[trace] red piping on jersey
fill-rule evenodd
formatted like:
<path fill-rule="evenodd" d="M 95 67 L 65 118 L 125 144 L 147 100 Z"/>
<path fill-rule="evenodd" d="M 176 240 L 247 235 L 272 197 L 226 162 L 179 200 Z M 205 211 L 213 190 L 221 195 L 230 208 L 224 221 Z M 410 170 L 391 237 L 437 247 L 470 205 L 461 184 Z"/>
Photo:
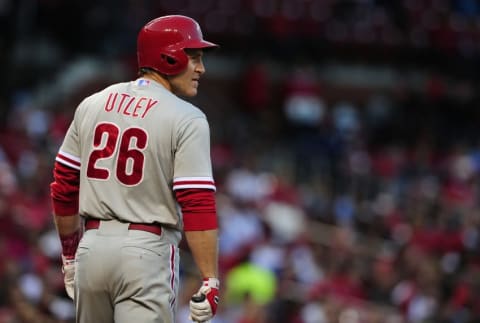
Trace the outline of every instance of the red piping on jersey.
<path fill-rule="evenodd" d="M 211 185 L 215 185 L 214 181 L 198 180 L 179 180 L 174 182 L 175 185 L 189 185 L 200 184 Z"/>
<path fill-rule="evenodd" d="M 203 180 L 199 179 L 194 179 L 178 178 L 173 180 L 173 189 L 174 191 L 182 189 L 197 188 L 207 189 L 211 189 L 215 191 L 215 183 L 212 179 L 208 180 L 208 179 Z"/>
<path fill-rule="evenodd" d="M 184 228 L 185 231 L 195 231 L 212 230 L 218 228 L 214 191 L 205 189 L 182 189 L 175 191 L 177 200 L 181 208 L 183 216 Z"/>
<path fill-rule="evenodd" d="M 78 213 L 79 199 L 79 181 L 80 171 L 55 161 L 53 173 L 54 181 L 50 185 L 52 205 L 54 214 L 58 216 L 63 216 L 74 215 Z"/>
<path fill-rule="evenodd" d="M 81 165 L 80 162 L 77 161 L 65 156 L 66 155 L 64 155 L 60 153 L 58 155 L 57 153 L 57 158 L 61 160 L 63 160 L 72 164 L 78 167 L 82 166 Z"/>

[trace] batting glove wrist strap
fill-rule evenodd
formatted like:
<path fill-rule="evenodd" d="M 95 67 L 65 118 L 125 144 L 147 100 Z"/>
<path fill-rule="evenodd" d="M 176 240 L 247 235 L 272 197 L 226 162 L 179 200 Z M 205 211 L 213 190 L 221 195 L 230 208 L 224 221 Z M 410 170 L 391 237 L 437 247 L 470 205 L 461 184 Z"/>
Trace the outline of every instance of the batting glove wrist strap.
<path fill-rule="evenodd" d="M 199 292 L 206 291 L 211 288 L 219 289 L 220 285 L 219 279 L 215 278 L 204 278 L 203 281 L 201 288 L 200 286 Z"/>
<path fill-rule="evenodd" d="M 66 258 L 63 254 L 62 257 L 62 272 L 64 275 L 64 279 L 65 289 L 67 293 L 67 294 L 73 301 L 74 297 L 74 290 L 75 268 L 75 258 L 67 257 Z"/>
<path fill-rule="evenodd" d="M 190 316 L 193 321 L 198 322 L 204 322 L 210 320 L 216 313 L 219 300 L 219 286 L 220 284 L 218 278 L 204 278 L 202 285 L 199 289 L 197 293 L 193 296 L 190 302 Z"/>

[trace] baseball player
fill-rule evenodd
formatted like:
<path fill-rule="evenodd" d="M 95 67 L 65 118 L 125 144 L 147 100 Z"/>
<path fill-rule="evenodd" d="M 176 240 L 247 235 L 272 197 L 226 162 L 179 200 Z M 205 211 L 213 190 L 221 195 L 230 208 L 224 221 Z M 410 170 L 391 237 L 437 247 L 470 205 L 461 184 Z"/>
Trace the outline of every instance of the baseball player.
<path fill-rule="evenodd" d="M 77 108 L 72 122 L 56 157 L 51 194 L 55 222 L 61 242 L 64 279 L 67 293 L 74 300 L 76 307 L 76 321 L 82 323 L 138 322 L 147 323 L 174 323 L 179 279 L 179 244 L 183 232 L 204 281 L 190 303 L 191 319 L 196 322 L 208 322 L 215 314 L 218 301 L 219 285 L 217 263 L 217 220 L 214 194 L 215 190 L 210 157 L 210 131 L 206 116 L 196 107 L 179 97 L 194 97 L 205 69 L 202 59 L 204 49 L 218 47 L 214 44 L 204 40 L 198 23 L 189 17 L 175 15 L 159 17 L 149 22 L 139 31 L 137 42 L 139 78 L 130 82 L 114 84 L 84 99 Z"/>

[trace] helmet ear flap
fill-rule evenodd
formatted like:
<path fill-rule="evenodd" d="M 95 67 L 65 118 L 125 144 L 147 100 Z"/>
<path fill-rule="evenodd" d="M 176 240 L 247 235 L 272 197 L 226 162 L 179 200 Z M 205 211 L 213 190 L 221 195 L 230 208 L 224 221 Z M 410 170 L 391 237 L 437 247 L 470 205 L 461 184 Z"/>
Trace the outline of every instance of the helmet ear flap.
<path fill-rule="evenodd" d="M 178 63 L 177 62 L 172 56 L 169 56 L 165 54 L 161 54 L 161 59 L 167 63 L 168 64 L 172 66 Z"/>
<path fill-rule="evenodd" d="M 187 67 L 188 63 L 188 57 L 183 50 L 179 50 L 175 51 L 171 51 L 170 53 L 160 53 L 160 60 L 161 72 L 165 74 L 170 75 L 178 74 Z"/>

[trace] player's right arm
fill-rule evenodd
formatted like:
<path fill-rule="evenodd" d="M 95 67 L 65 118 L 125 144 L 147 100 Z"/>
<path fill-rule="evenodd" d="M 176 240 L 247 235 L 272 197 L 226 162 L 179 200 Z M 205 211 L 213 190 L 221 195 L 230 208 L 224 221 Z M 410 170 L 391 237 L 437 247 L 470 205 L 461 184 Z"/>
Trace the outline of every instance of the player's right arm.
<path fill-rule="evenodd" d="M 62 255 L 68 258 L 74 258 L 76 250 L 76 246 L 80 238 L 80 218 L 78 214 L 79 192 L 80 170 L 69 165 L 65 164 L 62 160 L 62 150 L 57 155 L 53 171 L 54 181 L 50 184 L 52 204 L 55 224 L 62 243 Z"/>
<path fill-rule="evenodd" d="M 64 275 L 64 282 L 66 291 L 69 297 L 74 299 L 74 284 L 75 262 L 75 256 L 78 245 L 82 235 L 81 224 L 80 218 L 78 214 L 78 205 L 79 181 L 80 171 L 64 164 L 58 161 L 61 151 L 60 151 L 53 170 L 54 180 L 50 185 L 51 191 L 51 195 L 54 217 L 54 221 L 60 240 L 62 248 L 62 271 Z"/>
<path fill-rule="evenodd" d="M 64 282 L 67 293 L 73 300 L 74 296 L 74 284 L 75 256 L 78 245 L 82 235 L 81 222 L 78 213 L 79 197 L 80 175 L 80 168 L 81 164 L 80 159 L 78 134 L 76 124 L 74 119 L 67 132 L 62 145 L 56 157 L 53 172 L 54 181 L 50 185 L 51 198 L 53 210 L 54 221 L 60 240 L 62 247 L 62 270 L 64 274 Z"/>

